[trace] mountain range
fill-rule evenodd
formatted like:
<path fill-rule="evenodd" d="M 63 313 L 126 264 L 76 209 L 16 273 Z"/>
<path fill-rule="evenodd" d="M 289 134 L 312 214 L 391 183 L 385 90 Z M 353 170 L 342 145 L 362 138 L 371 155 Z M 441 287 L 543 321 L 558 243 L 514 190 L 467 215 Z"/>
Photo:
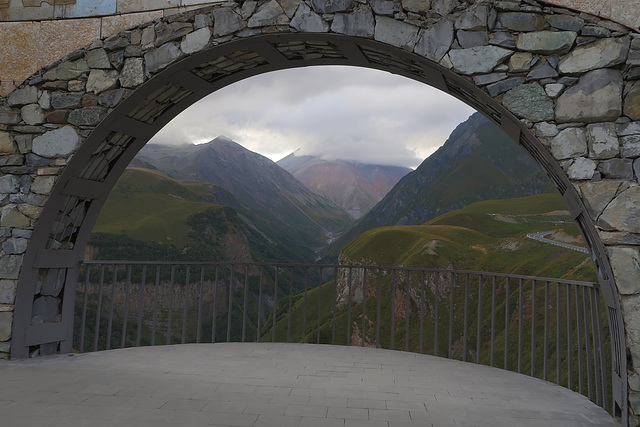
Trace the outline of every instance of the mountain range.
<path fill-rule="evenodd" d="M 342 161 L 327 161 L 320 158 L 293 154 L 276 163 L 259 154 L 251 152 L 223 135 L 205 144 L 174 146 L 146 145 L 131 165 L 142 169 L 125 175 L 105 206 L 105 213 L 98 222 L 95 230 L 182 247 L 192 247 L 195 242 L 174 232 L 182 229 L 185 236 L 194 231 L 187 226 L 190 215 L 203 212 L 209 206 L 224 205 L 234 210 L 258 260 L 307 263 L 322 259 L 335 261 L 343 247 L 368 230 L 387 225 L 418 225 L 442 214 L 479 201 L 527 196 L 551 191 L 551 184 L 530 157 L 514 142 L 477 112 L 457 127 L 442 147 L 427 159 L 415 170 L 405 174 L 385 196 L 384 191 L 407 170 L 402 168 L 374 166 Z M 368 208 L 355 202 L 370 201 L 383 196 L 382 200 L 355 222 L 346 210 L 362 212 Z M 148 184 L 142 187 L 134 182 L 144 176 Z M 179 214 L 178 202 L 186 202 L 183 214 Z M 294 177 L 292 173 L 307 181 L 309 188 Z M 180 217 L 184 225 L 172 224 Z M 133 199 L 147 201 L 134 204 Z M 166 219 L 153 218 L 154 213 Z M 279 165 L 289 168 L 291 174 Z"/>
<path fill-rule="evenodd" d="M 382 199 L 393 186 L 404 176 L 412 170 L 408 168 L 393 166 L 364 164 L 356 161 L 334 160 L 327 160 L 317 156 L 299 155 L 295 152 L 275 163 L 289 172 L 297 179 L 310 189 L 332 200 L 346 211 L 352 218 L 357 219 L 365 214 Z"/>

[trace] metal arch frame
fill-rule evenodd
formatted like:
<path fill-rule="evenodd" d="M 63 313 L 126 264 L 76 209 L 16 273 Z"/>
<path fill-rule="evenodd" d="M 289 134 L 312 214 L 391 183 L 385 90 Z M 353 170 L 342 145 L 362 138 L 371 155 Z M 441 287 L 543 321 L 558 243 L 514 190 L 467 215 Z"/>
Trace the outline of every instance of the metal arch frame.
<path fill-rule="evenodd" d="M 73 312 L 77 274 L 83 251 L 101 208 L 112 188 L 129 163 L 150 138 L 181 112 L 196 102 L 219 89 L 252 76 L 282 69 L 324 65 L 342 65 L 378 69 L 419 81 L 451 95 L 482 113 L 525 148 L 553 181 L 582 232 L 597 270 L 608 312 L 612 342 L 615 412 L 626 420 L 627 404 L 626 348 L 623 320 L 614 276 L 603 245 L 581 199 L 563 171 L 548 151 L 524 125 L 498 102 L 469 81 L 435 63 L 417 55 L 374 40 L 326 33 L 284 33 L 273 35 L 262 35 L 228 42 L 180 60 L 141 85 L 100 123 L 83 143 L 56 183 L 39 219 L 24 259 L 18 286 L 13 327 L 12 358 L 28 357 L 29 346 L 60 342 L 60 352 L 71 352 Z M 32 308 L 39 268 L 67 268 L 69 273 L 65 284 L 61 322 L 31 327 Z M 45 250 L 51 228 L 66 195 L 82 196 L 91 200 L 90 206 L 77 234 L 72 250 Z M 91 181 L 77 177 L 96 148 L 113 130 L 134 137 L 133 141 L 118 158 L 103 182 Z M 257 52 L 268 63 L 250 69 L 232 73 L 212 83 L 193 74 L 190 70 L 217 57 L 235 52 L 241 49 Z M 143 103 L 148 96 L 170 82 L 190 90 L 192 94 L 166 111 L 150 125 L 127 117 L 127 113 Z M 342 53 L 345 58 L 329 58 L 290 60 L 275 47 L 275 43 L 314 41 L 333 43 Z M 420 69 L 419 73 L 388 63 L 372 63 L 362 51 L 369 48 L 412 63 Z"/>

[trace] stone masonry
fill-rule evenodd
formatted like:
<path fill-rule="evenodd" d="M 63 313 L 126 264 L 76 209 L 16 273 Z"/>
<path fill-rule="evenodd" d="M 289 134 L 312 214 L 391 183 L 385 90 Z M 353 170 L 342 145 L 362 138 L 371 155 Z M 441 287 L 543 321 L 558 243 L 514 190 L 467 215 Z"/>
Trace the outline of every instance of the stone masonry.
<path fill-rule="evenodd" d="M 640 349 L 640 141 L 640 34 L 622 25 L 584 12 L 577 12 L 532 0 L 487 1 L 431 0 L 307 0 L 246 1 L 241 3 L 230 2 L 149 21 L 135 28 L 100 39 L 34 74 L 0 101 L 0 323 L 0 357 L 9 357 L 14 307 L 24 257 L 41 214 L 59 177 L 94 129 L 119 105 L 152 77 L 185 58 L 219 46 L 265 34 L 330 33 L 374 40 L 391 48 L 411 52 L 463 77 L 519 118 L 551 154 L 576 188 L 609 254 L 625 320 L 628 363 L 630 425 L 640 426 Z M 33 296 L 32 325 L 54 323 L 60 319 L 65 269 L 41 270 Z M 59 213 L 46 248 L 53 250 L 74 248 L 74 235 L 82 223 L 88 204 L 78 200 Z M 106 136 L 91 161 L 100 166 L 86 171 L 84 178 L 100 182 L 111 161 L 130 145 L 118 136 Z M 158 94 L 130 118 L 148 124 L 189 95 L 178 87 Z M 240 59 L 226 58 L 201 65 L 199 77 L 210 82 L 218 75 L 230 75 L 240 67 L 255 67 L 260 59 L 250 53 Z M 301 57 L 310 61 L 331 54 L 326 47 L 301 43 L 278 51 L 286 58 Z M 56 345 L 38 349 L 42 355 L 56 351 Z"/>

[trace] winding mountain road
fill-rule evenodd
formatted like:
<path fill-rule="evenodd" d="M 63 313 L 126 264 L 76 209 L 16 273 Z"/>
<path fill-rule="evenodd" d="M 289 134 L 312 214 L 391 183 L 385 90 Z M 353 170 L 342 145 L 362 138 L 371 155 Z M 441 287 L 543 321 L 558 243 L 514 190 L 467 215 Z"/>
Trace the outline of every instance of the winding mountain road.
<path fill-rule="evenodd" d="M 557 230 L 550 230 L 552 231 L 547 231 L 527 234 L 527 237 L 536 240 L 540 242 L 554 245 L 568 249 L 588 254 L 589 252 L 587 248 L 582 247 L 569 244 L 552 240 L 545 237 L 552 234 Z"/>

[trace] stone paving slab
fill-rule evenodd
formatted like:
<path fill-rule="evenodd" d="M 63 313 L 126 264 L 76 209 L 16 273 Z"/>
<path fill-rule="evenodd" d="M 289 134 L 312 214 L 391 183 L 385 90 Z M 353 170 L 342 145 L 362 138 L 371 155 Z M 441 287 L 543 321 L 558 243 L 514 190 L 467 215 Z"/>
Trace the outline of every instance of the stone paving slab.
<path fill-rule="evenodd" d="M 156 426 L 267 426 L 334 427 L 485 426 L 489 427 L 514 426 L 577 427 L 618 425 L 606 412 L 581 395 L 547 382 L 499 369 L 424 355 L 395 351 L 355 347 L 301 344 L 224 343 L 147 347 L 7 362 L 0 362 L 0 410 L 3 426 Z"/>

